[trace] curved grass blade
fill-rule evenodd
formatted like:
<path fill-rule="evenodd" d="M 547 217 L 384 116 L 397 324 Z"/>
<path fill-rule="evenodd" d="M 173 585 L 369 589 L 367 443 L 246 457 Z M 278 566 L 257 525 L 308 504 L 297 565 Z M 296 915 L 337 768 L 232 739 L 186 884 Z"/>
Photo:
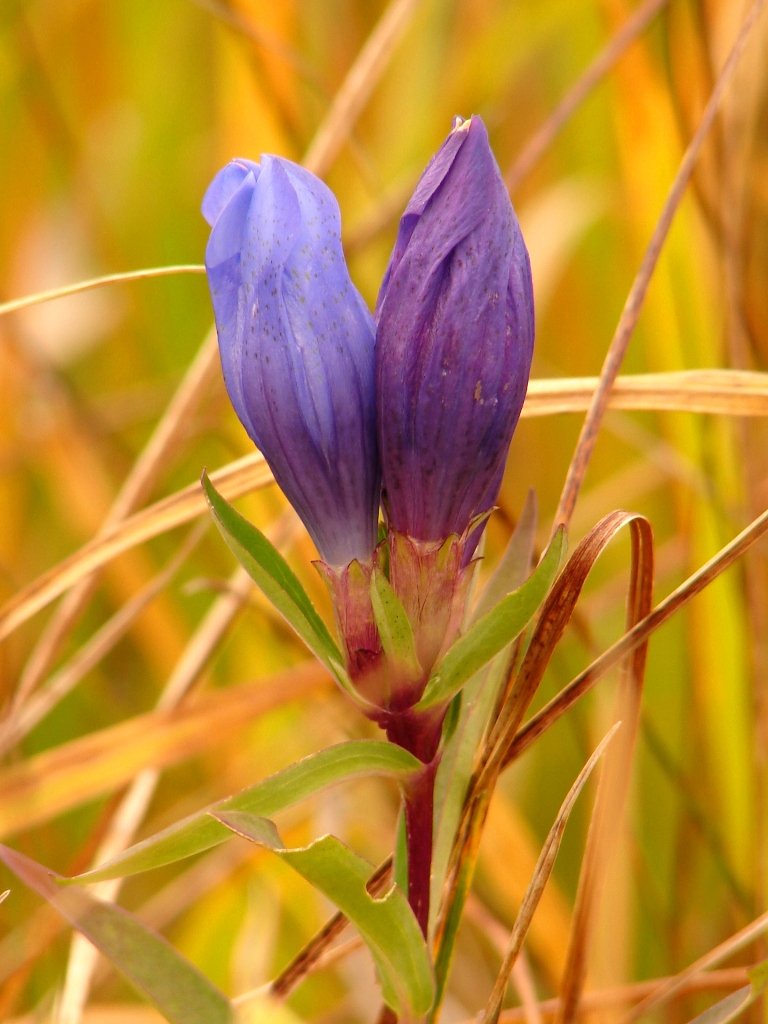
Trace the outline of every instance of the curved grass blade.
<path fill-rule="evenodd" d="M 272 850 L 333 902 L 357 928 L 370 950 L 376 964 L 385 1000 L 397 1012 L 408 1019 L 422 1016 L 431 1006 L 434 992 L 432 970 L 426 945 L 415 917 L 402 890 L 394 884 L 380 900 L 371 896 L 366 887 L 374 866 L 356 854 L 333 836 L 326 835 L 304 848 L 286 850 L 272 822 L 252 814 L 236 811 L 219 811 L 214 813 L 218 821 L 237 834 Z"/>
<path fill-rule="evenodd" d="M 220 811 L 242 811 L 265 817 L 272 815 L 335 783 L 361 775 L 380 774 L 402 779 L 423 766 L 415 757 L 396 745 L 376 740 L 361 740 L 340 744 L 311 755 L 233 796 L 209 806 L 137 844 L 98 868 L 69 879 L 62 880 L 62 884 L 86 884 L 134 874 L 172 863 L 215 846 L 230 838 L 231 832 L 210 815 Z"/>
<path fill-rule="evenodd" d="M 544 601 L 559 571 L 566 544 L 565 529 L 559 528 L 537 567 L 526 582 L 517 590 L 503 598 L 494 609 L 473 624 L 467 632 L 451 647 L 428 684 L 421 700 L 417 706 L 420 710 L 444 703 L 452 698 L 468 680 L 519 635 Z"/>
<path fill-rule="evenodd" d="M 234 1020 L 232 1007 L 224 994 L 164 939 L 123 908 L 99 901 L 83 891 L 63 888 L 56 884 L 61 878 L 15 850 L 0 845 L 0 858 L 17 877 L 41 896 L 108 958 L 159 1011 L 172 1024 L 229 1024 Z"/>
<path fill-rule="evenodd" d="M 648 521 L 638 514 L 617 511 L 604 517 L 579 544 L 549 594 L 538 620 L 529 646 L 510 692 L 507 696 L 482 747 L 455 841 L 445 887 L 445 895 L 436 927 L 437 951 L 435 961 L 438 994 L 433 1015 L 439 1007 L 444 993 L 464 904 L 472 881 L 476 859 L 490 799 L 501 769 L 508 762 L 506 756 L 524 715 L 534 696 L 550 658 L 566 627 L 588 575 L 602 551 L 620 529 L 628 525 L 632 532 L 632 559 L 628 606 L 629 621 L 636 622 L 650 606 L 653 557 L 652 533 Z M 641 648 L 632 662 L 633 671 L 640 672 L 644 663 L 644 652 Z"/>

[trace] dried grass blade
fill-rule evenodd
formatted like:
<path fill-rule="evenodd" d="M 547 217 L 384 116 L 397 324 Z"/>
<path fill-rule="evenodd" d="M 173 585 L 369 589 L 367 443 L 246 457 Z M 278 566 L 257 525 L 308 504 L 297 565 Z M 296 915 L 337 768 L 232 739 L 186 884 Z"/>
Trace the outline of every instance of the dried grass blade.
<path fill-rule="evenodd" d="M 41 576 L 0 609 L 0 639 L 84 577 L 124 551 L 202 514 L 204 507 L 197 484 L 193 484 L 120 523 L 116 522 L 101 535 Z M 619 379 L 609 402 L 609 406 L 625 409 L 662 409 L 738 415 L 768 415 L 768 375 L 730 370 L 707 370 L 665 374 L 634 375 Z M 531 381 L 522 416 L 531 416 L 580 411 L 586 408 L 597 387 L 598 378 L 570 378 Z M 271 474 L 258 452 L 218 469 L 210 478 L 229 500 L 272 482 Z M 156 467 L 168 445 L 157 432 L 157 444 L 147 449 L 131 475 L 132 491 L 150 477 L 149 467 Z M 212 370 L 217 368 L 215 340 L 210 351 Z"/>
<path fill-rule="evenodd" d="M 5 637 L 34 614 L 84 577 L 125 551 L 207 513 L 207 505 L 200 485 L 195 483 L 148 507 L 112 527 L 48 571 L 8 601 L 0 611 L 0 640 Z M 213 472 L 209 477 L 222 495 L 230 501 L 272 483 L 274 479 L 262 455 L 256 452 Z"/>
<path fill-rule="evenodd" d="M 150 712 L 69 742 L 0 771 L 0 834 L 9 835 L 50 819 L 68 809 L 118 788 L 131 780 L 146 767 L 165 767 L 190 757 L 219 743 L 230 742 L 235 730 L 243 728 L 257 716 L 330 685 L 330 678 L 320 664 L 310 660 L 285 672 L 254 682 L 211 693 L 182 708 Z"/>
<path fill-rule="evenodd" d="M 391 0 L 349 70 L 341 87 L 337 93 L 327 114 L 305 154 L 303 162 L 305 167 L 321 177 L 327 172 L 348 136 L 352 125 L 358 117 L 385 68 L 394 49 L 408 25 L 421 0 Z"/>
<path fill-rule="evenodd" d="M 765 934 L 768 929 L 768 912 L 765 912 L 744 928 L 707 953 L 677 975 L 667 980 L 620 1019 L 619 1024 L 632 1024 L 641 1017 L 665 1004 L 698 975 L 714 966 L 743 949 L 757 938 Z"/>
<path fill-rule="evenodd" d="M 165 568 L 130 601 L 125 604 L 39 690 L 22 703 L 18 703 L 0 725 L 0 755 L 23 738 L 106 656 L 125 634 L 144 609 L 171 581 L 201 538 L 208 525 L 202 521 L 193 531 Z"/>
<path fill-rule="evenodd" d="M 482 753 L 476 776 L 478 789 L 494 784 L 498 772 L 506 761 L 508 749 L 536 692 L 551 657 L 570 619 L 587 578 L 600 554 L 621 529 L 628 525 L 632 533 L 632 561 L 627 609 L 628 620 L 634 625 L 640 609 L 645 615 L 650 607 L 653 573 L 653 541 L 650 523 L 640 514 L 617 511 L 604 517 L 579 544 L 551 591 L 543 607 L 529 647 L 516 678 L 508 699 L 502 709 Z M 638 657 L 638 669 L 644 665 L 644 650 Z"/>
<path fill-rule="evenodd" d="M 524 899 L 517 916 L 502 965 L 480 1024 L 497 1024 L 505 992 L 516 960 L 545 886 L 553 868 L 567 822 L 576 800 L 595 766 L 620 726 L 617 722 L 599 744 L 571 787 L 549 832 Z"/>
<path fill-rule="evenodd" d="M 561 985 L 560 1021 L 570 1024 L 576 1017 L 586 976 L 590 944 L 608 863 L 615 847 L 624 815 L 639 724 L 647 647 L 647 642 L 635 651 L 641 654 L 640 662 L 625 668 L 620 689 L 616 718 L 624 722 L 620 740 L 609 753 L 601 776 L 580 873 L 569 941 L 567 961 Z"/>
<path fill-rule="evenodd" d="M 138 507 L 148 496 L 174 450 L 183 438 L 187 421 L 214 380 L 218 367 L 216 331 L 211 328 L 144 449 L 120 489 L 96 539 L 101 539 Z M 45 628 L 25 666 L 9 710 L 14 711 L 40 682 L 49 669 L 97 585 L 98 576 L 94 574 L 82 579 L 66 597 Z"/>
<path fill-rule="evenodd" d="M 652 533 L 648 521 L 638 514 L 616 511 L 604 517 L 580 543 L 559 576 L 542 608 L 530 645 L 512 686 L 506 688 L 507 695 L 479 757 L 456 838 L 444 889 L 441 911 L 436 932 L 436 967 L 438 974 L 438 1006 L 443 993 L 459 916 L 470 885 L 490 798 L 501 770 L 508 760 L 507 751 L 537 688 L 554 650 L 571 617 L 586 579 L 600 554 L 620 529 L 629 524 L 633 537 L 628 614 L 636 615 L 649 602 L 653 571 Z"/>
<path fill-rule="evenodd" d="M 205 274 L 205 266 L 196 264 L 180 264 L 111 274 L 78 282 L 65 286 L 25 296 L 0 304 L 0 317 L 31 306 L 113 284 L 180 274 Z"/>
<path fill-rule="evenodd" d="M 768 373 L 722 369 L 706 369 L 674 372 L 618 376 L 608 396 L 607 407 L 621 410 L 678 411 L 739 416 L 768 416 Z M 587 378 L 537 379 L 530 380 L 522 417 L 533 417 L 587 411 L 600 385 L 600 377 Z"/>
<path fill-rule="evenodd" d="M 525 949 L 521 947 L 511 971 L 511 980 L 520 1000 L 525 1024 L 542 1024 L 535 984 L 530 964 Z M 491 942 L 503 960 L 512 933 L 492 915 L 474 894 L 470 892 L 465 910 L 466 918 L 477 926 Z"/>
<path fill-rule="evenodd" d="M 504 758 L 504 766 L 521 755 L 537 737 L 556 721 L 601 678 L 619 663 L 624 656 L 646 641 L 659 627 L 735 562 L 768 531 L 768 510 L 759 516 L 733 540 L 675 590 L 564 688 L 557 696 L 527 722 L 517 733 Z"/>
<path fill-rule="evenodd" d="M 753 27 L 765 4 L 765 0 L 755 0 L 742 24 L 736 40 L 724 64 L 707 104 L 698 127 L 686 151 L 628 296 L 604 361 L 600 377 L 600 384 L 595 393 L 581 431 L 562 492 L 554 525 L 569 524 L 607 406 L 608 397 L 618 374 L 640 314 L 651 279 L 676 212 L 686 190 L 702 146 L 717 114 L 723 93 L 737 67 Z"/>
<path fill-rule="evenodd" d="M 616 719 L 625 722 L 619 742 L 609 752 L 601 777 L 582 864 L 574 911 L 566 965 L 561 986 L 561 1019 L 570 1024 L 576 1013 L 587 970 L 587 957 L 596 911 L 601 894 L 606 865 L 614 846 L 619 824 L 623 818 L 641 713 L 642 696 L 647 656 L 647 641 L 633 650 L 623 661 Z M 626 628 L 631 629 L 651 610 L 654 569 L 653 564 L 653 544 L 648 523 L 637 521 L 632 531 L 632 570 L 626 616 Z"/>
<path fill-rule="evenodd" d="M 593 89 L 612 68 L 660 10 L 667 5 L 668 0 L 644 0 L 600 52 L 581 76 L 570 89 L 537 132 L 531 137 L 504 176 L 509 192 L 514 193 L 524 179 L 538 162 L 567 122 Z"/>
<path fill-rule="evenodd" d="M 629 984 L 624 986 L 585 993 L 581 1006 L 585 1014 L 623 1006 L 643 998 L 659 989 L 670 978 L 663 977 Z M 736 989 L 748 983 L 747 968 L 731 968 L 691 977 L 674 995 L 682 996 L 694 993 Z M 516 1007 L 502 1011 L 499 1018 L 500 1024 L 527 1024 L 527 1017 L 523 1007 Z M 550 1020 L 556 1017 L 559 1011 L 560 1003 L 559 997 L 538 1003 L 536 1007 L 544 1019 Z M 477 1024 L 474 1019 L 461 1024 Z"/>

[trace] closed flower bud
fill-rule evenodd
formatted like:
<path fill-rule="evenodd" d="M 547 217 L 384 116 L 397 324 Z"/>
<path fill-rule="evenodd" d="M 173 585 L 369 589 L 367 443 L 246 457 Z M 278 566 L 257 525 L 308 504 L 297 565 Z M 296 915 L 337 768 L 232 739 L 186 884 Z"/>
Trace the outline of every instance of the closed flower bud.
<path fill-rule="evenodd" d="M 525 398 L 534 344 L 534 309 L 529 259 L 520 229 L 481 120 L 476 117 L 457 124 L 425 171 L 401 219 L 396 244 L 378 297 L 376 347 L 377 425 L 387 513 L 392 528 L 420 541 L 440 541 L 453 534 L 464 535 L 475 516 L 491 507 L 497 496 L 507 452 Z"/>
<path fill-rule="evenodd" d="M 369 311 L 351 281 L 341 248 L 339 207 L 332 193 L 319 179 L 291 161 L 263 155 L 261 165 L 245 160 L 234 160 L 215 177 L 203 201 L 202 212 L 212 227 L 205 260 L 214 307 L 223 371 L 229 396 L 243 426 L 265 457 L 280 487 L 301 517 L 325 561 L 335 567 L 371 557 L 376 541 L 380 478 L 375 429 L 374 368 L 374 325 Z"/>

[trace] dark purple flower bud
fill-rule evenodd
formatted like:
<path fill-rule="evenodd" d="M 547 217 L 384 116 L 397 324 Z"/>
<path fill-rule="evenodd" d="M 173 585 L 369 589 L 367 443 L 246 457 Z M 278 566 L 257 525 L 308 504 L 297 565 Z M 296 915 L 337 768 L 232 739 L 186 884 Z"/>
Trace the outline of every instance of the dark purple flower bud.
<path fill-rule="evenodd" d="M 389 521 L 396 530 L 419 540 L 434 541 L 464 533 L 475 515 L 490 508 L 497 497 L 507 453 L 526 393 L 534 342 L 534 307 L 529 259 L 520 229 L 481 119 L 475 116 L 456 125 L 426 169 L 400 221 L 399 233 L 377 302 L 376 369 L 378 440 Z"/>
<path fill-rule="evenodd" d="M 337 567 L 372 555 L 376 540 L 380 477 L 375 430 L 374 366 L 374 325 L 369 311 L 350 279 L 341 246 L 339 205 L 326 185 L 302 167 L 279 157 L 263 155 L 261 164 L 235 159 L 216 176 L 203 199 L 202 212 L 212 226 L 205 259 L 215 314 L 224 377 L 231 401 L 246 431 L 263 453 L 280 487 L 301 517 L 326 562 Z"/>

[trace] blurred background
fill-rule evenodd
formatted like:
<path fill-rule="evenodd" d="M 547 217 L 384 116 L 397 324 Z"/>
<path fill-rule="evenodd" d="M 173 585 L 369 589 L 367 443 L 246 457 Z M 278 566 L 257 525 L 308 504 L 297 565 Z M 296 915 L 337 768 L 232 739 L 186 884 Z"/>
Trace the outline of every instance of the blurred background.
<path fill-rule="evenodd" d="M 341 0 L 4 0 L 0 14 L 0 301 L 112 272 L 202 262 L 207 235 L 199 204 L 211 176 L 232 157 L 274 152 L 301 161 L 309 151 L 339 200 L 351 275 L 372 307 L 407 196 L 457 114 L 483 116 L 530 248 L 538 311 L 533 377 L 596 376 L 671 181 L 748 7 L 739 0 L 659 0 L 646 27 L 576 109 L 532 168 L 514 162 L 593 59 L 637 9 L 625 0 Z M 0 700 L 7 709 L 32 708 L 17 734 L 0 733 L 0 838 L 63 874 L 85 869 L 115 829 L 115 812 L 139 771 L 160 768 L 131 834 L 141 837 L 331 742 L 376 733 L 308 663 L 306 650 L 241 578 L 214 528 L 166 528 L 105 564 L 68 619 L 54 603 L 25 620 L 0 645 Z M 588 990 L 673 974 L 767 908 L 768 579 L 764 551 L 756 549 L 652 638 L 628 824 L 609 876 L 590 960 Z M 4 604 L 95 536 L 209 333 L 212 315 L 205 276 L 186 274 L 109 286 L 0 317 L 0 602 Z M 631 373 L 715 367 L 762 369 L 768 350 L 768 19 L 758 24 L 669 237 L 623 369 Z M 571 548 L 603 514 L 621 506 L 649 516 L 657 543 L 656 600 L 664 596 L 764 509 L 768 499 L 768 438 L 763 422 L 689 412 L 611 412 L 607 415 L 573 522 Z M 158 928 L 227 993 L 235 995 L 269 981 L 333 909 L 282 864 L 237 840 L 189 862 L 131 879 L 118 898 Z M 464 1021 L 484 1005 L 500 963 L 500 949 L 559 803 L 610 719 L 616 680 L 606 679 L 506 773 L 494 799 L 443 1020 Z M 0 1018 L 49 1019 L 66 975 L 71 936 L 39 900 L 2 873 L 0 889 L 13 888 L 0 910 Z M 252 450 L 210 358 L 166 448 L 123 515 L 149 505 Z M 538 494 L 544 543 L 583 418 L 573 414 L 522 419 L 512 446 L 498 510 L 488 529 L 486 565 L 495 565 L 531 486 Z M 329 791 L 279 818 L 286 841 L 295 844 L 331 831 L 377 864 L 392 848 L 398 793 L 387 781 L 366 779 Z M 621 633 L 629 568 L 629 540 L 619 538 L 599 562 L 542 686 L 538 707 Z M 576 807 L 554 874 L 526 943 L 527 976 L 541 1000 L 558 991 L 592 793 Z M 373 1022 L 380 1005 L 366 951 L 354 948 L 302 983 L 283 1010 L 285 1021 Z M 265 487 L 237 504 L 279 544 L 326 615 L 330 606 L 310 562 L 317 555 L 275 487 Z M 359 104 L 342 112 L 343 133 L 318 156 L 318 132 L 345 77 L 382 17 L 399 18 Z M 94 971 L 85 1021 L 113 1023 L 158 1020 L 103 962 Z M 664 1019 L 685 1021 L 714 997 L 700 992 L 669 1005 Z M 625 1003 L 591 1015 L 618 1021 Z"/>

